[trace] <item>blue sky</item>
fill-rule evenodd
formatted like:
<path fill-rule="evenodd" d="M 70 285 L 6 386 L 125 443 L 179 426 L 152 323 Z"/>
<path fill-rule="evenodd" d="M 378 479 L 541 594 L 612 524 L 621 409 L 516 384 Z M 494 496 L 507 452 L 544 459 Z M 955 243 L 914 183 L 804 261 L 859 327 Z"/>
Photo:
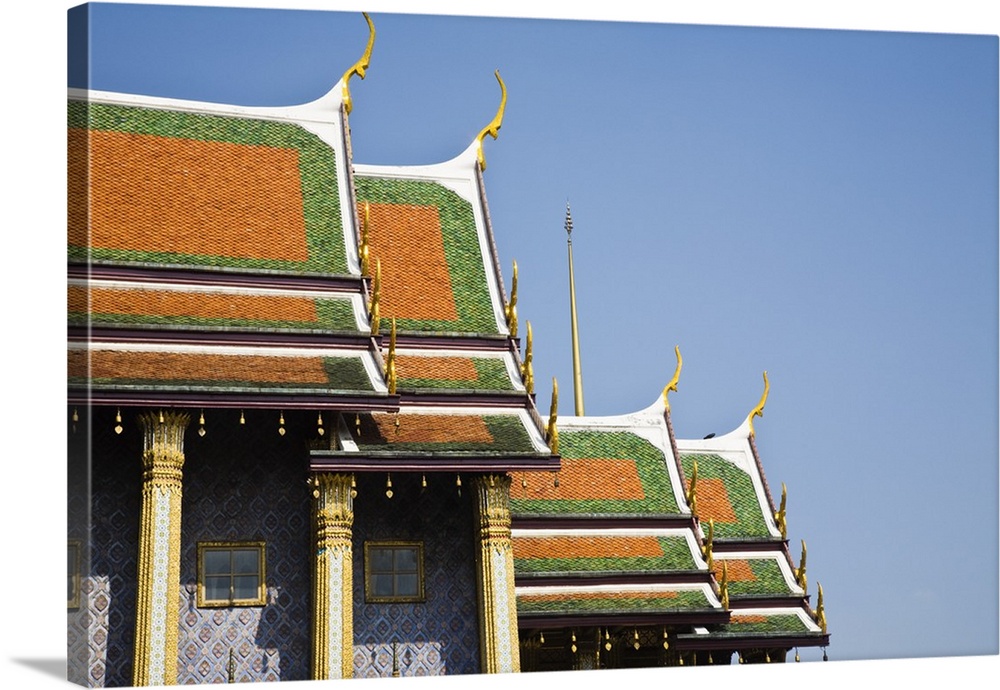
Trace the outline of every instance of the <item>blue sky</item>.
<path fill-rule="evenodd" d="M 499 68 L 510 94 L 499 139 L 485 142 L 487 196 L 507 286 L 512 259 L 519 264 L 519 313 L 533 324 L 540 405 L 547 407 L 550 377 L 560 380 L 564 413 L 572 409 L 565 233 L 562 228 L 566 202 L 571 204 L 586 412 L 591 415 L 627 413 L 652 403 L 674 370 L 673 345 L 685 356 L 678 393 L 671 396 L 675 431 L 687 439 L 737 427 L 760 396 L 765 368 L 772 388 L 756 439 L 772 491 L 787 483 L 789 535 L 796 557 L 800 538 L 808 541 L 810 588 L 824 584 L 833 660 L 996 654 L 998 613 L 998 46 L 996 25 L 964 23 L 963 34 L 747 27 L 686 24 L 399 15 L 372 10 L 378 34 L 368 77 L 353 81 L 352 143 L 356 163 L 421 164 L 447 160 L 462 151 L 494 114 L 500 96 L 492 71 Z M 360 55 L 367 36 L 361 13 L 108 5 L 93 8 L 90 83 L 96 89 L 249 105 L 292 105 L 323 96 Z M 70 68 L 70 85 L 83 85 L 83 73 Z"/>

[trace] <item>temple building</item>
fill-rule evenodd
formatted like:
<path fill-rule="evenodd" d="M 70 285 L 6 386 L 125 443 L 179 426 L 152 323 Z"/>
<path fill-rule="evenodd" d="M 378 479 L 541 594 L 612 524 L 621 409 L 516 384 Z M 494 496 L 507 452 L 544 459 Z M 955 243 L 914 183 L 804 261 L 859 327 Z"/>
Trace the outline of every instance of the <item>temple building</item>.
<path fill-rule="evenodd" d="M 262 109 L 74 89 L 69 93 L 68 344 L 68 676 L 76 684 L 98 687 L 747 663 L 784 662 L 797 648 L 829 645 L 821 589 L 808 593 L 805 547 L 788 550 L 784 502 L 768 486 L 755 445 L 753 420 L 764 408 L 768 387 L 739 429 L 700 441 L 674 437 L 669 398 L 682 372 L 679 348 L 674 376 L 646 409 L 610 418 L 560 414 L 555 381 L 536 404 L 530 325 L 518 323 L 515 265 L 508 290 L 497 256 L 484 185 L 484 138 L 497 137 L 507 97 L 501 80 L 498 113 L 461 155 L 445 163 L 411 167 L 363 165 L 352 160 L 349 123 L 351 79 L 367 71 L 376 32 L 368 16 L 369 40 L 361 58 L 323 98 L 302 106 Z"/>

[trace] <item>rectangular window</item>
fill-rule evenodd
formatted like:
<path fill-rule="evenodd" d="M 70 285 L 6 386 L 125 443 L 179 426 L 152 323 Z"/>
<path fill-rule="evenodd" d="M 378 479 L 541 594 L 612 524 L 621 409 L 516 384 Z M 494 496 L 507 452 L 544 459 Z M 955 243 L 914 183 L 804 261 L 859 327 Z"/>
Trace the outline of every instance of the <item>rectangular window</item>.
<path fill-rule="evenodd" d="M 198 584 L 197 607 L 262 606 L 266 604 L 265 579 L 265 542 L 198 542 Z"/>
<path fill-rule="evenodd" d="M 67 563 L 68 607 L 70 609 L 80 608 L 80 560 L 81 542 L 78 540 L 68 540 Z"/>
<path fill-rule="evenodd" d="M 366 602 L 372 603 L 391 602 L 424 602 L 423 544 L 419 542 L 365 542 L 364 547 L 365 569 L 365 590 Z"/>

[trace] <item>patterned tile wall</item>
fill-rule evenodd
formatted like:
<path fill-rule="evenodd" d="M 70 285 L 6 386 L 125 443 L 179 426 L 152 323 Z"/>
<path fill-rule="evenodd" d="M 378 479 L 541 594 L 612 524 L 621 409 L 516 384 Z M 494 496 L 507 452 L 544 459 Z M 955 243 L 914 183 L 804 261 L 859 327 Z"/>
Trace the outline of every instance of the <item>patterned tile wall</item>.
<path fill-rule="evenodd" d="M 393 497 L 389 500 L 385 494 L 386 475 L 360 475 L 354 507 L 354 677 L 387 677 L 392 673 L 392 643 L 397 642 L 397 660 L 401 676 L 416 676 L 473 673 L 479 673 L 479 650 L 476 596 L 472 491 L 466 477 L 459 497 L 454 475 L 432 474 L 427 476 L 428 488 L 421 490 L 420 475 L 392 475 Z M 363 552 L 365 540 L 423 540 L 424 546 L 426 602 L 412 604 L 365 604 Z"/>
<path fill-rule="evenodd" d="M 176 591 L 179 610 L 178 684 L 226 682 L 230 647 L 235 651 L 237 681 L 308 679 L 309 673 L 309 495 L 305 482 L 307 453 L 302 439 L 313 433 L 314 418 L 285 413 L 286 435 L 278 435 L 277 414 L 245 412 L 246 425 L 238 424 L 239 412 L 206 412 L 207 435 L 199 437 L 195 420 L 186 434 L 182 528 L 181 581 Z M 131 685 L 136 589 L 136 561 L 141 484 L 142 438 L 134 410 L 122 410 L 122 434 L 113 433 L 115 410 L 94 409 L 91 515 L 92 558 L 89 569 L 83 569 L 81 606 L 68 612 L 68 637 L 71 678 L 94 687 Z M 200 540 L 266 540 L 268 604 L 263 607 L 200 609 L 195 606 L 196 542 Z M 86 537 L 86 491 L 74 491 L 70 497 L 70 538 Z"/>
<path fill-rule="evenodd" d="M 90 565 L 84 567 L 81 585 L 81 605 L 78 614 L 85 627 L 88 646 L 86 676 L 86 683 L 93 687 L 131 686 L 132 678 L 136 596 L 136 564 L 142 473 L 142 436 L 134 414 L 128 410 L 122 410 L 122 434 L 114 434 L 115 410 L 97 408 L 81 412 L 81 425 L 89 422 L 88 415 L 93 414 L 90 500 L 91 524 Z"/>
<path fill-rule="evenodd" d="M 216 412 L 208 414 L 206 436 L 199 437 L 193 422 L 185 443 L 185 484 L 183 500 L 178 684 L 225 683 L 232 648 L 237 682 L 303 680 L 309 677 L 310 623 L 309 494 L 306 482 L 307 453 L 302 434 L 312 433 L 300 416 L 285 413 L 287 433 L 279 436 L 276 414 L 246 412 L 246 425 L 238 424 L 239 413 Z M 266 565 L 267 603 L 264 607 L 197 608 L 196 603 L 197 541 L 266 541 Z"/>

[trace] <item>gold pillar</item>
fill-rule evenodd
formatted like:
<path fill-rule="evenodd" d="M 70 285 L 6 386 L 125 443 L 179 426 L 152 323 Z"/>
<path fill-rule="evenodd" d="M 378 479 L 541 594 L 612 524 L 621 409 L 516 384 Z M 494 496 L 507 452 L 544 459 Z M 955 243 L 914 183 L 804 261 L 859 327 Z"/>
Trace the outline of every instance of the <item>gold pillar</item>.
<path fill-rule="evenodd" d="M 180 552 L 183 451 L 184 433 L 190 419 L 188 414 L 170 411 L 144 413 L 138 417 L 144 431 L 143 474 L 138 550 L 136 624 L 134 648 L 133 686 L 176 685 L 178 658 L 178 593 L 180 585 Z"/>
<path fill-rule="evenodd" d="M 481 671 L 487 673 L 520 672 L 519 647 L 514 581 L 514 568 L 510 529 L 511 521 L 509 499 L 511 478 L 507 475 L 491 474 L 474 479 L 478 541 L 476 559 Z"/>
<path fill-rule="evenodd" d="M 352 474 L 318 473 L 312 479 L 315 509 L 314 518 L 316 545 L 313 580 L 312 613 L 312 679 L 318 680 L 353 677 L 353 645 L 352 536 L 353 514 Z"/>

